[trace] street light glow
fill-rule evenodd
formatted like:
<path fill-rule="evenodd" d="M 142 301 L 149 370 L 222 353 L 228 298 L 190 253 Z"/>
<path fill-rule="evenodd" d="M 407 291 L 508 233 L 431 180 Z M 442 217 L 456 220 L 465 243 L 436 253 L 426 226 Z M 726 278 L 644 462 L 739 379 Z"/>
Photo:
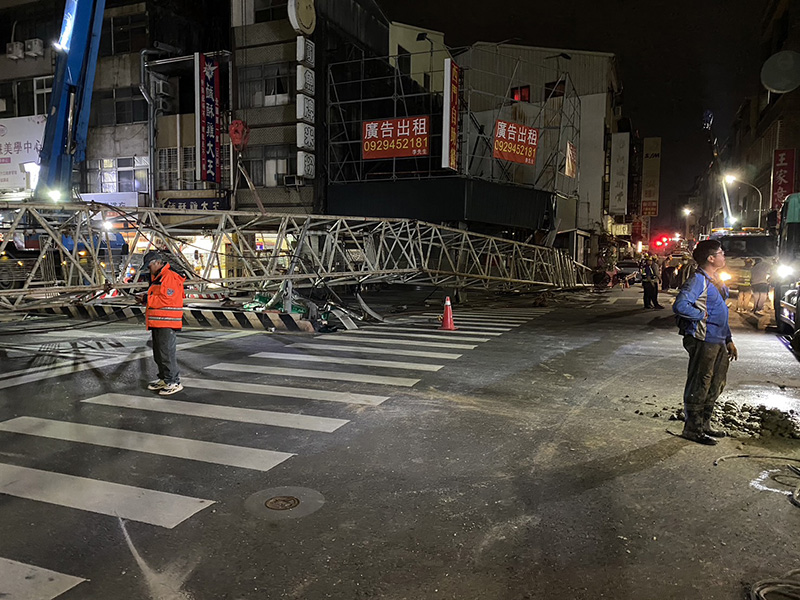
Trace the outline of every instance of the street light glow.
<path fill-rule="evenodd" d="M 730 184 L 731 184 L 737 181 L 737 177 L 735 175 L 729 174 L 725 176 L 725 181 Z"/>
<path fill-rule="evenodd" d="M 687 207 L 683 209 L 683 214 L 686 216 L 688 216 L 692 214 L 692 210 L 689 208 Z"/>

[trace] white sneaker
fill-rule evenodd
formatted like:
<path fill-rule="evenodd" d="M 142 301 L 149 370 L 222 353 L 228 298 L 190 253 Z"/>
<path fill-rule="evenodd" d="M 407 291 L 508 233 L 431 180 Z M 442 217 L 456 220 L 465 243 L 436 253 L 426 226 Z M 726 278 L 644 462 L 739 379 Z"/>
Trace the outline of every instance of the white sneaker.
<path fill-rule="evenodd" d="M 159 395 L 166 396 L 174 394 L 184 389 L 181 383 L 173 383 L 171 384 L 166 384 L 164 388 L 160 390 Z"/>
<path fill-rule="evenodd" d="M 162 379 L 158 379 L 153 381 L 148 384 L 147 389 L 150 390 L 155 391 L 163 389 L 167 386 L 166 382 Z"/>

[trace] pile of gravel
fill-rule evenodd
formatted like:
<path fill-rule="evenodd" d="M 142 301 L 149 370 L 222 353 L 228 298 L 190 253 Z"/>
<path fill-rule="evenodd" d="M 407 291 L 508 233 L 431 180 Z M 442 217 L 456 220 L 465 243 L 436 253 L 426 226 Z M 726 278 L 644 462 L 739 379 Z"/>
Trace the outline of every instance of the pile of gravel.
<path fill-rule="evenodd" d="M 762 405 L 756 407 L 747 404 L 739 405 L 731 401 L 715 406 L 714 421 L 733 437 L 749 436 L 754 438 L 765 437 L 778 437 L 800 439 L 800 416 L 793 410 L 786 412 L 775 409 L 769 409 Z M 677 408 L 670 414 L 669 420 L 684 421 L 684 415 L 683 408 Z"/>

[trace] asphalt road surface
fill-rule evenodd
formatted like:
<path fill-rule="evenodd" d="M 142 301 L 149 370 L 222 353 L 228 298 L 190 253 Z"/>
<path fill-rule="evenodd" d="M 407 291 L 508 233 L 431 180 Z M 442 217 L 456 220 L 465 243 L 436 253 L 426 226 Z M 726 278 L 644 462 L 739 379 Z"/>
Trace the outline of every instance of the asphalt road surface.
<path fill-rule="evenodd" d="M 455 307 L 456 332 L 440 332 L 430 310 L 392 317 L 392 323 L 323 335 L 187 330 L 179 335 L 179 359 L 185 391 L 165 399 L 145 389 L 155 374 L 145 330 L 127 324 L 52 330 L 45 322 L 6 322 L 0 329 L 0 598 L 7 600 L 86 600 L 404 599 L 511 600 L 536 599 L 740 599 L 747 584 L 800 567 L 800 511 L 787 497 L 797 483 L 780 460 L 731 459 L 713 467 L 719 456 L 747 453 L 800 457 L 796 441 L 728 438 L 715 447 L 699 446 L 667 433 L 682 428 L 666 416 L 680 401 L 686 359 L 669 310 L 645 311 L 638 289 L 601 294 L 575 294 L 536 308 L 526 296 Z M 800 406 L 799 363 L 780 339 L 733 317 L 741 359 L 731 367 L 727 397 L 791 410 Z"/>

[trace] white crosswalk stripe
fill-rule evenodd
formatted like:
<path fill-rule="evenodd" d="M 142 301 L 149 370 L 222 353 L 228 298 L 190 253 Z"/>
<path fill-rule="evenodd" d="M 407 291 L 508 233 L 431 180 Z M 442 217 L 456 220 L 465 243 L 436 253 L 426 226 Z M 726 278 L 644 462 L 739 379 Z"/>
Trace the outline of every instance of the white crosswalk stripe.
<path fill-rule="evenodd" d="M 294 454 L 196 440 L 169 436 L 30 417 L 20 417 L 0 423 L 0 431 L 129 450 L 171 457 L 263 471 L 267 471 L 291 457 Z"/>
<path fill-rule="evenodd" d="M 212 505 L 213 501 L 58 473 L 0 463 L 0 493 L 7 495 L 154 525 L 171 529 L 198 512 Z"/>
<path fill-rule="evenodd" d="M 475 313 L 459 313 L 458 315 L 454 315 L 454 319 L 460 318 L 462 319 L 467 318 L 486 321 L 493 323 L 523 323 L 532 319 L 528 317 L 514 317 Z M 422 316 L 432 317 L 436 317 L 440 316 L 439 313 L 423 313 Z"/>
<path fill-rule="evenodd" d="M 447 342 L 438 342 L 392 339 L 387 340 L 385 339 L 372 338 L 368 339 L 357 337 L 350 337 L 347 335 L 337 335 L 334 341 L 341 342 L 354 342 L 376 344 L 405 345 L 420 347 L 424 347 L 467 350 L 475 349 L 476 345 L 464 344 L 459 344 Z"/>
<path fill-rule="evenodd" d="M 283 386 L 202 379 L 184 378 L 181 383 L 186 387 L 253 394 L 268 396 L 277 396 L 292 399 L 300 399 L 376 406 L 387 400 L 388 396 L 373 395 L 348 392 L 340 392 Z"/>
<path fill-rule="evenodd" d="M 36 566 L 22 563 L 4 558 L 0 558 L 0 597 L 4 600 L 51 600 L 64 593 L 87 580 Z"/>
<path fill-rule="evenodd" d="M 384 354 L 398 356 L 414 357 L 438 359 L 453 360 L 460 358 L 462 354 L 426 351 L 422 351 L 399 349 L 394 349 L 365 346 L 356 346 L 345 344 L 305 343 L 295 343 L 290 345 L 291 348 L 326 350 L 330 350 L 338 352 L 348 352 L 368 354 Z"/>
<path fill-rule="evenodd" d="M 350 357 L 330 356 L 326 356 L 306 354 L 292 354 L 284 352 L 261 352 L 251 356 L 251 358 L 261 358 L 265 359 L 290 361 L 327 363 L 341 365 L 383 367 L 397 369 L 434 372 L 440 370 L 444 365 L 382 360 L 364 359 Z"/>
<path fill-rule="evenodd" d="M 244 371 L 250 373 L 279 376 L 332 380 L 395 386 L 410 387 L 418 383 L 420 379 L 390 376 L 384 376 L 324 370 L 296 369 L 248 364 L 247 365 L 231 363 L 219 363 L 205 367 L 207 369 L 229 371 L 240 373 Z"/>
<path fill-rule="evenodd" d="M 382 327 L 391 328 L 392 331 L 402 332 L 423 333 L 431 331 L 433 329 L 420 326 L 415 327 L 407 326 L 396 326 L 391 324 L 382 326 L 372 326 L 349 332 L 352 333 L 356 331 L 374 331 Z M 469 330 L 465 328 L 461 328 L 455 331 L 449 331 L 445 334 L 452 335 L 458 337 L 474 335 L 487 336 L 501 336 L 504 332 L 511 331 L 511 329 L 504 329 L 499 331 L 479 330 Z"/>
<path fill-rule="evenodd" d="M 358 334 L 368 336 L 388 336 L 404 338 L 421 339 L 429 339 L 440 340 L 455 332 L 445 331 L 437 334 L 425 333 L 414 333 L 398 332 L 393 329 L 386 329 L 382 330 L 375 328 L 370 329 L 362 329 L 349 331 L 347 335 Z M 465 337 L 461 336 L 454 340 L 460 342 L 476 343 L 489 342 L 490 338 L 472 337 Z"/>
<path fill-rule="evenodd" d="M 109 393 L 83 400 L 83 403 L 174 414 L 230 421 L 322 432 L 332 432 L 349 422 L 348 420 L 263 410 L 232 407 L 150 397 L 131 396 L 122 394 Z"/>

